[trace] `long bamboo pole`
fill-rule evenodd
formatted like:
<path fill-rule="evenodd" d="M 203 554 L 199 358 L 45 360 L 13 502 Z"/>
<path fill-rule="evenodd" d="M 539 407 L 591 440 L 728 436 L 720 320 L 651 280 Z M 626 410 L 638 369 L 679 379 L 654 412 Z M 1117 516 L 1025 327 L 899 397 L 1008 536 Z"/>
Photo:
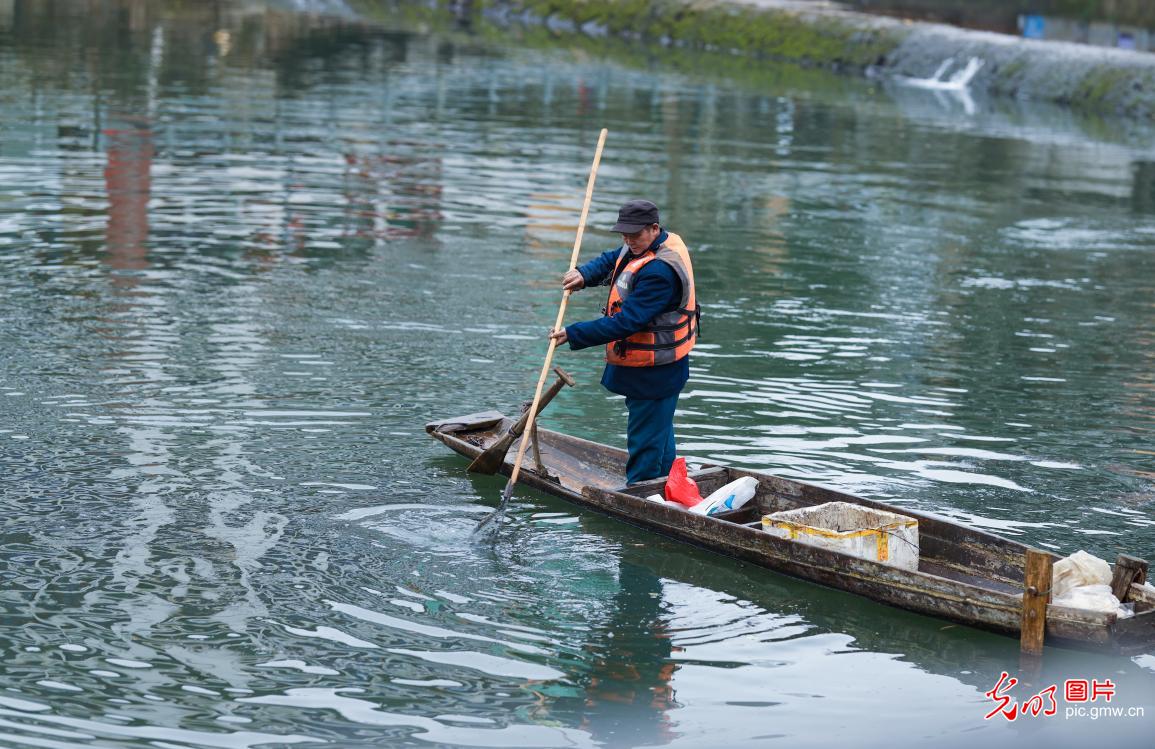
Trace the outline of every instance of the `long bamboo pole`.
<path fill-rule="evenodd" d="M 551 336 L 528 416 L 510 478 L 505 487 L 498 508 L 479 523 L 478 528 L 485 526 L 503 513 L 508 503 L 520 473 L 521 464 L 530 440 L 526 437 L 531 434 L 543 387 L 548 375 L 557 343 Z M 598 170 L 608 130 L 603 128 L 600 133 L 588 180 L 584 199 L 568 269 L 572 270 L 576 267 Z M 561 329 L 571 291 L 566 289 L 563 293 L 553 330 Z"/>

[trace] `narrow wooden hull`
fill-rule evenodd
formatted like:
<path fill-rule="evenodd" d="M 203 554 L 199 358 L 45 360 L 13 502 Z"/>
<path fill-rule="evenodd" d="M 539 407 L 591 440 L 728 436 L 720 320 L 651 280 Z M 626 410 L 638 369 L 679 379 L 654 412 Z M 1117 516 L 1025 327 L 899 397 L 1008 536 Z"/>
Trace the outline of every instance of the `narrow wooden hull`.
<path fill-rule="evenodd" d="M 642 498 L 662 490 L 664 479 L 623 490 L 626 453 L 622 450 L 543 429 L 538 431 L 542 464 L 548 476 L 530 466 L 523 465 L 520 482 L 547 493 L 653 531 L 780 572 L 905 609 L 1017 637 L 1020 629 L 1025 545 L 934 516 L 767 474 L 712 466 L 693 474 L 704 495 L 740 476 L 754 476 L 759 482 L 756 496 L 745 509 L 709 518 Z M 834 500 L 904 514 L 919 520 L 920 554 L 918 571 L 908 570 L 769 535 L 757 523 L 763 513 L 816 505 Z M 1127 618 L 1052 605 L 1047 608 L 1046 644 L 1123 653 L 1155 651 L 1155 599 L 1140 586 L 1131 586 L 1137 615 Z M 496 412 L 490 411 L 427 424 L 427 433 L 471 460 L 500 437 L 513 421 Z M 510 475 L 515 450 L 511 450 L 500 472 Z"/>

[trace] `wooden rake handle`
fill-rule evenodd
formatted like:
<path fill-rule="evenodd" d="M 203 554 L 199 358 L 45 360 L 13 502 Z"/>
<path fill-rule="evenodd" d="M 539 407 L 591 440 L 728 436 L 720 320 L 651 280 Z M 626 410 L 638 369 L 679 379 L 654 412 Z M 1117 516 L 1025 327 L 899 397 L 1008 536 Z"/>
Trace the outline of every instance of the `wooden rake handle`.
<path fill-rule="evenodd" d="M 600 161 L 608 131 L 604 127 L 600 133 L 588 180 L 584 199 L 568 269 L 572 270 L 576 267 Z M 545 381 L 548 375 L 557 343 L 551 336 L 542 369 L 537 384 L 534 397 L 523 432 L 531 432 Z M 529 440 L 521 440 L 510 478 L 506 488 L 507 495 L 519 477 L 521 466 Z M 561 328 L 571 291 L 567 289 L 564 291 L 553 330 Z"/>

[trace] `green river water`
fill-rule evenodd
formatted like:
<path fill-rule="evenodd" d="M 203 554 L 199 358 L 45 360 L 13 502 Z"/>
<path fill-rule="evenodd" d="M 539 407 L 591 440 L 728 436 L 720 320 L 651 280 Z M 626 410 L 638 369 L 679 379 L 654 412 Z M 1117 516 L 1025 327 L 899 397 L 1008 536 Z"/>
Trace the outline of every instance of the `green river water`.
<path fill-rule="evenodd" d="M 1155 534 L 1155 132 L 1134 122 L 1085 120 L 1057 110 L 759 66 L 724 73 L 672 51 L 533 44 L 390 24 L 378 27 L 207 4 L 0 1 L 0 613 L 0 745 L 7 747 L 510 747 L 1149 746 L 1155 731 L 1155 654 L 1124 658 L 1048 651 L 1040 679 L 1010 691 L 1018 700 L 1070 678 L 1113 680 L 1116 706 L 1145 709 L 1145 717 L 983 719 L 1000 672 L 1019 673 L 1017 642 L 779 576 L 651 535 L 529 490 L 517 491 L 508 523 L 491 545 L 470 539 L 476 521 L 496 505 L 504 479 L 467 475 L 466 462 L 423 434 L 424 422 L 494 407 L 510 412 L 531 395 L 556 307 L 598 128 L 610 128 L 582 258 L 615 245 L 607 229 L 623 199 L 649 196 L 693 250 L 705 331 L 675 420 L 686 457 L 765 470 L 934 513 L 1055 551 L 1153 556 Z M 599 353 L 560 351 L 557 360 L 580 380 L 542 417 L 547 426 L 602 442 L 624 444 L 624 405 L 598 387 Z M 575 295 L 568 320 L 597 315 L 600 293 Z"/>

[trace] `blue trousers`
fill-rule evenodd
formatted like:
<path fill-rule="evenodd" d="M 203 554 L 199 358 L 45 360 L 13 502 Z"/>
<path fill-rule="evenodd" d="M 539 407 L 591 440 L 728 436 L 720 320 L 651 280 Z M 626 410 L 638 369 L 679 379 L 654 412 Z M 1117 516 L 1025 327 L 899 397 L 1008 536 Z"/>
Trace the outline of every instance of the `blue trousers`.
<path fill-rule="evenodd" d="M 676 451 L 673 419 L 679 392 L 669 397 L 657 400 L 626 398 L 628 414 L 627 435 L 627 447 L 629 455 L 626 468 L 627 483 L 631 484 L 667 475 L 676 456 Z"/>

